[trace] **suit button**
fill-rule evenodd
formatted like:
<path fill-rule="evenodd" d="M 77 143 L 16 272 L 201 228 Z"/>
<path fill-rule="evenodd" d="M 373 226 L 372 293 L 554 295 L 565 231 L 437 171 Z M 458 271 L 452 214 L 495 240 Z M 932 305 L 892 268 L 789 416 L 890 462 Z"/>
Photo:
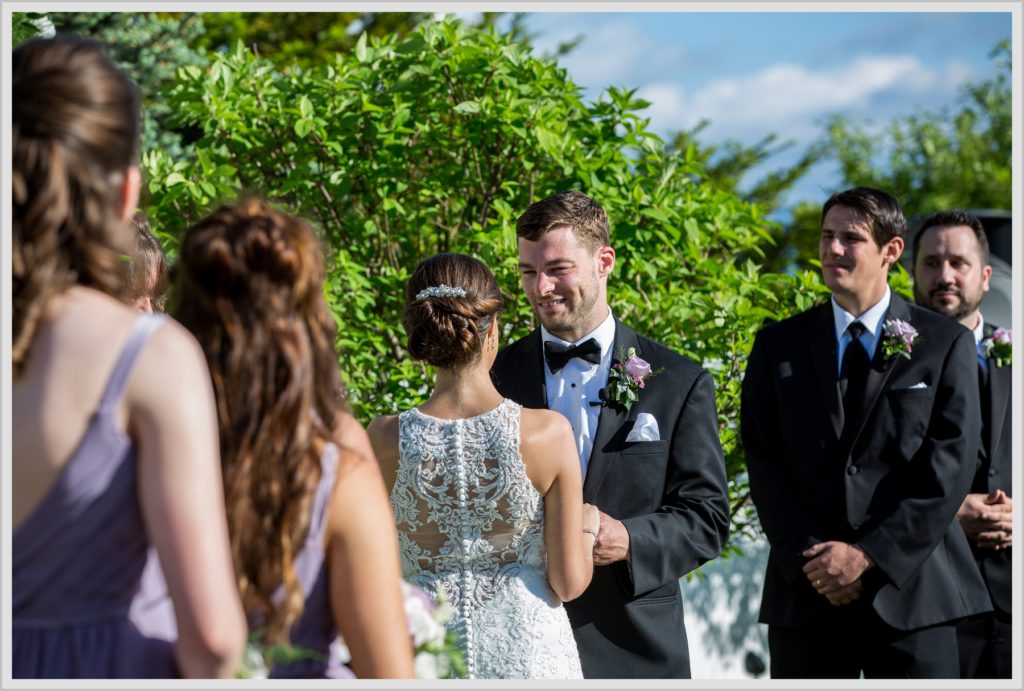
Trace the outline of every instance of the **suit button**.
<path fill-rule="evenodd" d="M 860 472 L 860 467 L 856 465 L 852 465 L 847 468 L 846 472 L 849 476 L 853 476 Z"/>
<path fill-rule="evenodd" d="M 992 477 L 998 474 L 997 470 L 993 468 L 994 469 L 989 469 L 988 474 L 991 478 Z"/>

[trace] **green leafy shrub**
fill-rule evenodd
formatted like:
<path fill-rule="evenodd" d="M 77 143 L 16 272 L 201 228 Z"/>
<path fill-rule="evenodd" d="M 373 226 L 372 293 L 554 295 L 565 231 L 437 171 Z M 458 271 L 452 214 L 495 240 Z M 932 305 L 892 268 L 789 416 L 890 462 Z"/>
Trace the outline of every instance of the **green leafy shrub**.
<path fill-rule="evenodd" d="M 401 325 L 404 284 L 418 260 L 444 250 L 474 254 L 490 266 L 510 299 L 502 339 L 509 343 L 536 326 L 519 284 L 514 222 L 531 201 L 575 187 L 595 198 L 609 213 L 618 263 L 610 285 L 610 304 L 618 318 L 702 364 L 714 374 L 734 512 L 734 537 L 757 530 L 748 497 L 738 430 L 740 381 L 753 336 L 765 320 L 783 318 L 816 302 L 822 289 L 815 274 L 762 274 L 757 264 L 772 239 L 758 207 L 700 181 L 704 171 L 692 150 L 674 154 L 647 127 L 643 102 L 626 89 L 610 89 L 590 103 L 556 61 L 532 56 L 529 47 L 490 28 L 468 28 L 451 19 L 424 23 L 405 37 L 360 38 L 352 53 L 339 53 L 321 67 L 284 72 L 243 48 L 212 57 L 209 67 L 184 66 L 166 97 L 180 124 L 202 129 L 193 159 L 176 161 L 158 148 L 144 154 L 149 190 L 148 212 L 155 226 L 174 236 L 219 201 L 251 191 L 311 220 L 322 232 L 329 264 L 325 290 L 337 322 L 341 362 L 353 407 L 363 421 L 418 404 L 429 394 L 430 372 L 407 357 Z"/>

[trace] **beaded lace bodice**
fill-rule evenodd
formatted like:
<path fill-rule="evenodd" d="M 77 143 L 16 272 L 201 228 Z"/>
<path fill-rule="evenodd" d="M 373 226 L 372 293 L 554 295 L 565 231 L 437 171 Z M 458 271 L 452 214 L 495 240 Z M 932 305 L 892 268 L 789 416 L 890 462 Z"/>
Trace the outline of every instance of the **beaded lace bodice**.
<path fill-rule="evenodd" d="M 399 535 L 403 576 L 433 595 L 443 597 L 455 612 L 447 625 L 457 634 L 471 678 L 579 678 L 579 659 L 564 610 L 547 582 L 544 566 L 544 500 L 527 477 L 519 446 L 520 406 L 506 398 L 497 408 L 468 419 L 441 420 L 412 409 L 399 415 L 399 466 L 391 500 Z"/>

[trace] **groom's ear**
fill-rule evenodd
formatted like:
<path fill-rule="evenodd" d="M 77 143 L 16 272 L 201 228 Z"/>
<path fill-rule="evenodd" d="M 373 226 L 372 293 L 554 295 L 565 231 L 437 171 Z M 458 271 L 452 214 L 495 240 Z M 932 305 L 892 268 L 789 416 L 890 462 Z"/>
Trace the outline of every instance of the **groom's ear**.
<path fill-rule="evenodd" d="M 614 268 L 616 257 L 614 249 L 608 246 L 600 248 L 597 253 L 598 265 L 598 273 L 599 277 L 608 277 Z"/>

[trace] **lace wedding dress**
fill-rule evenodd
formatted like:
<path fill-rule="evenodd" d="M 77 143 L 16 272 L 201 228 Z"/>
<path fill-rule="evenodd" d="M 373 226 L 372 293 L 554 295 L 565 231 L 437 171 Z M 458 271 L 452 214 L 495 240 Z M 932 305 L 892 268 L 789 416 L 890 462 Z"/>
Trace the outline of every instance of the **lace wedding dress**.
<path fill-rule="evenodd" d="M 391 499 L 399 536 L 403 576 L 435 597 L 442 596 L 455 611 L 446 626 L 455 633 L 465 655 L 470 678 L 582 678 L 578 653 L 566 612 L 547 580 L 545 569 L 543 500 L 526 475 L 519 448 L 520 406 L 506 398 L 498 407 L 476 417 L 454 420 L 438 419 L 412 409 L 399 414 L 400 464 Z"/>

